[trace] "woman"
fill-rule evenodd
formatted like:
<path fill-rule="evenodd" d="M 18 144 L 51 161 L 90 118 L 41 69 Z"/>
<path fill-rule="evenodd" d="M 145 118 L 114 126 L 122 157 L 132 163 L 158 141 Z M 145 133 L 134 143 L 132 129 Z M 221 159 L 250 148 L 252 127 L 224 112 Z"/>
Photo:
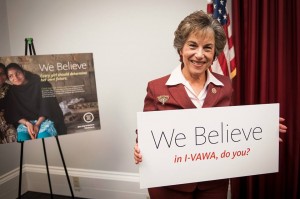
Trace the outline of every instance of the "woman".
<path fill-rule="evenodd" d="M 11 124 L 7 124 L 7 123 L 4 116 L 4 112 L 6 105 L 6 97 L 9 87 L 9 85 L 5 82 L 7 81 L 7 77 L 5 73 L 5 65 L 1 63 L 0 64 L 0 144 L 14 142 L 16 141 L 16 130 Z"/>
<path fill-rule="evenodd" d="M 226 43 L 226 36 L 222 26 L 210 16 L 201 11 L 197 11 L 186 17 L 179 25 L 175 32 L 174 45 L 180 57 L 181 65 L 176 68 L 170 75 L 148 82 L 147 93 L 144 103 L 144 111 L 154 111 L 178 109 L 183 109 L 212 107 L 227 106 L 231 105 L 231 99 L 233 90 L 230 79 L 224 76 L 209 71 L 209 68 L 215 59 L 223 49 Z M 197 199 L 204 198 L 227 199 L 228 179 L 212 181 L 151 188 L 148 190 L 151 198 L 154 199 L 174 198 Z M 134 148 L 134 157 L 136 165 L 142 161 L 142 156 L 137 143 Z M 166 95 L 170 97 L 162 103 L 160 97 Z M 280 128 L 286 128 L 283 124 Z"/>
<path fill-rule="evenodd" d="M 18 141 L 23 141 L 28 139 L 32 139 L 48 137 L 66 133 L 66 127 L 63 121 L 63 115 L 53 91 L 50 82 L 42 82 L 39 76 L 23 69 L 21 66 L 15 63 L 11 63 L 6 68 L 6 73 L 8 78 L 12 85 L 8 95 L 7 118 L 17 127 L 18 135 Z"/>

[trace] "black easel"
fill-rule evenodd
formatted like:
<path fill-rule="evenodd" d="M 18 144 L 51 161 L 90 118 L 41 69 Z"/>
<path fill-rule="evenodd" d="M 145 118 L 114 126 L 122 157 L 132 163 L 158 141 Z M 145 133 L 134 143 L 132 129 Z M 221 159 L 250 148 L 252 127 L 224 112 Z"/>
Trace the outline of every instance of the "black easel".
<path fill-rule="evenodd" d="M 62 161 L 67 179 L 71 194 L 72 198 L 74 199 L 74 195 L 71 184 L 67 169 L 64 159 L 58 136 L 55 136 L 56 140 L 59 150 Z M 18 198 L 21 199 L 21 195 L 22 177 L 23 157 L 23 155 L 24 141 L 21 141 L 21 147 L 20 162 L 19 179 L 19 183 Z M 43 147 L 45 160 L 47 173 L 49 186 L 51 197 L 51 199 L 53 199 L 53 196 L 51 183 L 49 169 L 47 157 L 46 148 L 44 138 L 42 138 Z M 26 38 L 25 41 L 25 55 L 27 55 L 27 50 L 29 47 L 30 55 L 36 55 L 36 54 L 32 38 Z"/>

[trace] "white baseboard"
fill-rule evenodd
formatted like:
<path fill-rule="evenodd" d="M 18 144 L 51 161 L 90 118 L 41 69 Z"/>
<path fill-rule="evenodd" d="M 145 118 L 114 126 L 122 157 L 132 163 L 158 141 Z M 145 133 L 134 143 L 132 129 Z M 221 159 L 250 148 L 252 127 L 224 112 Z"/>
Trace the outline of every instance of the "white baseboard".
<path fill-rule="evenodd" d="M 72 186 L 73 192 L 75 197 L 102 199 L 146 199 L 148 195 L 147 190 L 139 188 L 139 178 L 138 174 L 132 173 L 91 170 L 72 168 L 68 168 L 68 172 Z M 25 164 L 23 166 L 23 173 L 22 192 L 31 191 L 48 193 L 50 192 L 49 187 L 46 169 L 46 166 Z M 57 167 L 49 166 L 50 176 L 53 194 L 72 196 L 71 194 L 63 166 L 61 167 Z M 0 198 L 16 198 L 18 190 L 18 183 L 19 169 L 15 169 L 0 177 Z M 73 180 L 75 176 L 79 181 L 79 187 L 74 187 Z M 9 191 L 6 187 L 10 187 Z M 3 190 L 5 190 L 3 194 Z"/>
<path fill-rule="evenodd" d="M 15 199 L 18 197 L 19 179 L 19 168 L 17 168 L 1 176 L 0 177 L 0 199 Z M 23 172 L 22 179 L 23 183 L 22 185 L 21 194 L 27 192 L 27 187 L 26 176 L 23 169 L 22 174 Z"/>

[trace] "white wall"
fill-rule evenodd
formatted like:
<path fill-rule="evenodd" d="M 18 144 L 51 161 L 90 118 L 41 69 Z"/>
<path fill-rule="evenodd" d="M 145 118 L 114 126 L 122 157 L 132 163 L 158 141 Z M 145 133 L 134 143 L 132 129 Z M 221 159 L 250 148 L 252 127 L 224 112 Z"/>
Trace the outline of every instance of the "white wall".
<path fill-rule="evenodd" d="M 172 45 L 174 32 L 181 19 L 189 13 L 198 9 L 205 9 L 206 1 L 153 0 L 149 1 L 133 0 L 91 0 L 87 1 L 73 0 L 55 1 L 37 0 L 8 0 L 7 9 L 10 41 L 11 45 L 11 55 L 24 55 L 24 38 L 33 37 L 37 54 L 50 54 L 88 52 L 93 52 L 96 75 L 98 96 L 100 107 L 101 130 L 89 133 L 64 136 L 60 138 L 68 166 L 77 168 L 96 169 L 115 171 L 138 172 L 137 166 L 133 162 L 133 146 L 135 142 L 136 112 L 141 111 L 145 95 L 146 83 L 150 80 L 169 73 L 178 63 L 178 56 Z M 32 164 L 44 164 L 40 141 L 34 141 L 25 144 L 25 162 Z M 53 138 L 47 141 L 49 151 L 49 163 L 55 166 L 60 164 L 60 158 Z"/>
<path fill-rule="evenodd" d="M 9 37 L 8 26 L 7 14 L 6 5 L 6 1 L 4 0 L 0 0 L 0 26 L 1 24 L 0 33 L 0 56 L 2 56 L 9 55 L 10 53 Z"/>
<path fill-rule="evenodd" d="M 99 0 L 82 1 L 78 0 L 4 0 L 0 0 L 0 40 L 1 44 L 0 55 L 9 55 L 13 56 L 24 55 L 25 38 L 30 37 L 34 38 L 34 43 L 37 54 L 50 54 L 92 52 L 94 56 L 94 60 L 98 97 L 100 109 L 101 130 L 87 133 L 61 136 L 60 141 L 68 167 L 107 171 L 137 173 L 138 169 L 133 160 L 133 147 L 135 142 L 136 112 L 142 111 L 147 81 L 168 74 L 179 64 L 177 53 L 173 47 L 173 34 L 179 23 L 187 14 L 199 9 L 206 10 L 206 1 L 192 0 L 188 1 L 182 0 Z M 0 175 L 18 166 L 20 148 L 18 144 L 7 144 L 0 147 Z M 24 163 L 35 165 L 44 165 L 44 159 L 42 151 L 42 142 L 38 141 L 25 142 L 25 149 Z M 55 139 L 46 139 L 49 165 L 54 166 L 62 166 Z M 2 160 L 7 158 L 7 162 Z"/>
<path fill-rule="evenodd" d="M 19 154 L 20 148 L 18 144 L 14 143 L 15 144 L 1 145 L 0 146 L 0 161 L 1 159 L 0 168 L 0 176 L 5 173 L 10 171 L 15 168 L 18 167 L 19 163 Z M 8 22 L 7 18 L 6 1 L 4 0 L 0 0 L 0 52 L 0 56 L 5 56 L 10 55 L 10 46 L 9 39 Z"/>

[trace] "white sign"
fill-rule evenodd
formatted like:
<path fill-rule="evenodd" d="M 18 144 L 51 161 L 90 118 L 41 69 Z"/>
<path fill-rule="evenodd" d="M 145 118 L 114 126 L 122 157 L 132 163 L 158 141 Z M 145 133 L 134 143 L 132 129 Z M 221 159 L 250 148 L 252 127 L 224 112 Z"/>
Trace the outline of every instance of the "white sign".
<path fill-rule="evenodd" d="M 267 104 L 263 105 L 256 105 L 223 107 L 196 109 L 144 112 L 137 113 L 138 140 L 143 160 L 140 164 L 140 187 L 145 188 L 188 183 L 260 174 L 278 172 L 279 140 L 279 104 Z"/>

